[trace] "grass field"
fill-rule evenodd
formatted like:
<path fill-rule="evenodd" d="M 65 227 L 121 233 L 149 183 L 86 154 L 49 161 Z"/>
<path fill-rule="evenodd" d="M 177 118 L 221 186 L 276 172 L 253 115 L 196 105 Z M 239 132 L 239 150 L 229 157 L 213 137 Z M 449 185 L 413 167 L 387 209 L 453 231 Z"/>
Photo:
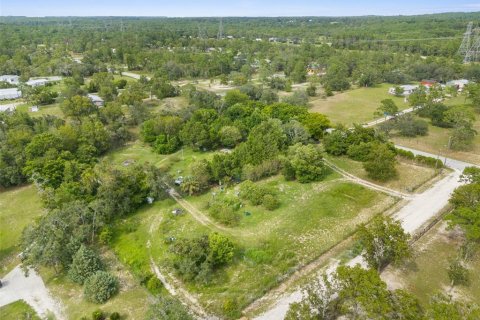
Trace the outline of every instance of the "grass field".
<path fill-rule="evenodd" d="M 408 265 L 402 268 L 398 268 L 388 267 L 382 276 L 385 279 L 389 280 L 395 288 L 401 287 L 411 292 L 420 299 L 423 304 L 427 304 L 431 296 L 438 292 L 448 293 L 452 294 L 455 298 L 468 299 L 473 302 L 480 302 L 480 278 L 478 274 L 480 270 L 480 255 L 477 253 L 473 260 L 467 266 L 470 271 L 470 277 L 471 281 L 468 286 L 457 286 L 451 291 L 447 270 L 451 259 L 455 258 L 462 243 L 460 234 L 453 230 L 446 230 L 444 222 L 438 224 L 424 235 L 414 246 L 414 263 Z"/>
<path fill-rule="evenodd" d="M 239 211 L 242 215 L 240 223 L 237 227 L 219 229 L 214 226 L 203 226 L 189 214 L 178 217 L 172 216 L 171 211 L 179 206 L 171 199 L 159 202 L 147 207 L 117 225 L 117 235 L 112 246 L 122 262 L 128 265 L 137 273 L 149 272 L 149 254 L 162 269 L 172 271 L 171 264 L 172 256 L 165 241 L 168 237 L 189 238 L 215 231 L 225 234 L 235 242 L 239 249 L 235 260 L 230 266 L 217 272 L 212 283 L 205 285 L 188 283 L 187 290 L 196 293 L 203 306 L 217 314 L 222 314 L 222 304 L 227 300 L 235 301 L 240 310 L 249 303 L 262 295 L 299 267 L 313 260 L 335 244 L 353 232 L 357 224 L 366 221 L 377 213 L 381 212 L 394 203 L 394 199 L 345 181 L 333 173 L 326 181 L 309 184 L 302 184 L 284 181 L 283 177 L 274 177 L 259 183 L 266 184 L 277 191 L 282 206 L 273 212 L 247 204 Z M 210 193 L 197 197 L 186 198 L 190 203 L 207 215 L 206 206 L 213 195 Z M 235 197 L 235 188 L 231 187 L 223 191 L 227 195 Z M 221 193 L 221 189 L 215 189 L 211 192 Z M 145 245 L 150 242 L 150 249 Z M 244 215 L 248 210 L 249 216 Z"/>
<path fill-rule="evenodd" d="M 40 320 L 40 319 L 34 310 L 26 303 L 22 300 L 14 302 L 0 308 L 0 318 L 7 320 Z"/>
<path fill-rule="evenodd" d="M 397 137 L 393 137 L 391 140 L 395 143 L 404 146 L 413 148 L 444 157 L 445 156 L 475 164 L 480 165 L 480 116 L 477 114 L 477 119 L 474 125 L 474 128 L 478 133 L 475 138 L 472 149 L 468 151 L 455 151 L 447 149 L 448 142 L 451 135 L 452 129 L 441 128 L 429 125 L 429 132 L 427 136 L 413 138 Z"/>
<path fill-rule="evenodd" d="M 387 84 L 382 84 L 372 88 L 362 88 L 354 89 L 341 93 L 336 93 L 334 96 L 326 98 L 313 98 L 310 102 L 311 107 L 310 111 L 324 114 L 328 116 L 333 123 L 340 123 L 349 126 L 355 123 L 359 124 L 368 122 L 375 119 L 374 113 L 383 99 L 393 99 L 401 111 L 409 107 L 404 101 L 403 97 L 396 97 L 388 94 L 388 89 L 393 85 Z"/>
<path fill-rule="evenodd" d="M 382 186 L 403 192 L 412 192 L 435 177 L 439 172 L 432 168 L 416 165 L 408 161 L 399 161 L 396 167 L 397 168 L 398 176 L 390 181 L 383 182 L 376 181 L 369 178 L 361 162 L 352 160 L 346 157 L 335 157 L 327 156 L 328 159 L 340 168 L 360 178 Z"/>
<path fill-rule="evenodd" d="M 42 215 L 43 211 L 41 201 L 34 186 L 30 185 L 6 190 L 0 193 L 0 263 L 4 269 L 9 265 L 11 258 L 15 257 L 19 250 L 18 244 L 24 227 L 31 223 L 35 219 Z M 1 270 L 2 273 L 9 270 Z"/>
<path fill-rule="evenodd" d="M 121 264 L 111 252 L 106 251 L 102 253 L 103 261 L 106 263 L 108 270 L 118 277 L 120 285 L 120 289 L 119 293 L 104 304 L 99 305 L 85 301 L 83 297 L 83 287 L 74 283 L 63 274 L 58 276 L 50 269 L 41 269 L 41 274 L 46 285 L 55 298 L 61 302 L 68 319 L 79 319 L 85 316 L 90 319 L 92 312 L 99 309 L 108 314 L 115 312 L 121 313 L 122 319 L 135 320 L 143 320 L 149 305 L 153 299 L 131 274 L 127 267 Z"/>

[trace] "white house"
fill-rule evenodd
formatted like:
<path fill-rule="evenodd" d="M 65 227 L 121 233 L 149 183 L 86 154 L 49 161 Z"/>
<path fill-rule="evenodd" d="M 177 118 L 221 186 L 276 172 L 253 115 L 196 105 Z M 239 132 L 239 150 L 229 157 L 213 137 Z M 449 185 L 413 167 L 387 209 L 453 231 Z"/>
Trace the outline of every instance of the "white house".
<path fill-rule="evenodd" d="M 13 85 L 18 85 L 19 83 L 19 79 L 20 77 L 16 75 L 4 75 L 0 76 L 0 82 L 6 82 Z"/>
<path fill-rule="evenodd" d="M 22 96 L 22 92 L 16 88 L 11 88 L 7 89 L 0 89 L 0 100 L 15 99 L 19 98 Z"/>
<path fill-rule="evenodd" d="M 470 81 L 466 79 L 461 79 L 457 80 L 452 80 L 447 82 L 446 85 L 448 87 L 453 86 L 451 87 L 456 87 L 459 92 L 463 91 L 464 87 L 470 83 Z"/>
<path fill-rule="evenodd" d="M 32 87 L 44 86 L 49 82 L 48 79 L 41 78 L 39 79 L 30 79 L 25 83 L 28 85 Z"/>
<path fill-rule="evenodd" d="M 417 85 L 401 85 L 397 87 L 399 87 L 403 89 L 403 93 L 402 94 L 403 96 L 407 96 L 413 93 L 419 86 Z M 396 87 L 390 87 L 388 93 L 394 95 L 397 93 L 395 91 Z"/>
<path fill-rule="evenodd" d="M 100 97 L 98 95 L 92 94 L 87 94 L 87 96 L 92 102 L 94 104 L 98 107 L 103 107 L 104 105 L 104 100 Z"/>

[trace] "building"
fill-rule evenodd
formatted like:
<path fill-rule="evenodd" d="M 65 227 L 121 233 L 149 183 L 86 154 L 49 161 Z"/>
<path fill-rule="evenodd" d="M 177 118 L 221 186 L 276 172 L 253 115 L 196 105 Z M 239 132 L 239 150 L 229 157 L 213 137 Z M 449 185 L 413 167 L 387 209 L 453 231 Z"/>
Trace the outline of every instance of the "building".
<path fill-rule="evenodd" d="M 38 112 L 39 111 L 39 107 L 37 106 L 31 106 L 29 109 L 30 112 Z"/>
<path fill-rule="evenodd" d="M 0 89 L 0 100 L 4 100 L 21 98 L 22 94 L 22 93 L 19 89 L 15 88 L 10 88 L 8 89 Z"/>
<path fill-rule="evenodd" d="M 449 87 L 456 87 L 457 91 L 463 91 L 464 87 L 470 83 L 469 80 L 464 79 L 460 79 L 458 80 L 452 80 L 446 83 L 446 86 Z"/>
<path fill-rule="evenodd" d="M 417 85 L 400 85 L 399 87 L 404 90 L 403 91 L 402 96 L 407 96 L 413 93 L 419 86 Z M 398 87 L 390 87 L 388 92 L 390 93 L 388 94 L 396 95 L 396 89 Z"/>
<path fill-rule="evenodd" d="M 426 87 L 429 88 L 437 84 L 437 81 L 435 80 L 422 80 L 421 83 L 421 85 Z"/>
<path fill-rule="evenodd" d="M 1 76 L 0 77 L 0 82 L 6 82 L 13 85 L 18 85 L 20 81 L 20 77 L 16 75 L 3 75 Z"/>
<path fill-rule="evenodd" d="M 103 107 L 104 105 L 104 100 L 100 97 L 97 95 L 93 94 L 89 94 L 87 95 L 93 104 L 94 104 L 98 107 Z"/>
<path fill-rule="evenodd" d="M 48 80 L 44 78 L 39 78 L 41 79 L 30 79 L 25 83 L 28 85 L 32 87 L 35 87 L 44 86 L 49 82 Z"/>

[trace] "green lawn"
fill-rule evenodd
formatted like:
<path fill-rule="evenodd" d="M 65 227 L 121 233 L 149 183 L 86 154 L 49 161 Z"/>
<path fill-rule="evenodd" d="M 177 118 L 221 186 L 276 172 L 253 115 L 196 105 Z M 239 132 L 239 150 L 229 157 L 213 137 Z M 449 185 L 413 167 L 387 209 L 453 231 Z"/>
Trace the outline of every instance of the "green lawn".
<path fill-rule="evenodd" d="M 268 185 L 277 191 L 282 206 L 274 211 L 267 211 L 261 207 L 254 207 L 246 203 L 240 210 L 242 217 L 238 227 L 218 229 L 214 226 L 205 226 L 196 221 L 189 213 L 175 218 L 170 211 L 179 207 L 171 198 L 146 207 L 117 225 L 117 235 L 112 246 L 122 262 L 128 265 L 138 274 L 150 271 L 149 260 L 150 253 L 163 270 L 173 271 L 171 267 L 172 256 L 165 241 L 169 237 L 180 238 L 184 237 L 188 238 L 216 231 L 225 234 L 235 242 L 239 249 L 234 262 L 228 267 L 217 272 L 212 283 L 205 285 L 190 283 L 186 284 L 188 290 L 196 294 L 202 305 L 212 312 L 222 315 L 222 304 L 228 299 L 236 301 L 238 309 L 243 309 L 249 302 L 264 295 L 268 290 L 281 282 L 299 267 L 306 264 L 352 233 L 358 223 L 367 221 L 375 214 L 383 211 L 394 203 L 394 199 L 345 181 L 334 173 L 324 182 L 305 184 L 285 181 L 282 177 L 274 177 L 258 183 Z M 212 192 L 198 197 L 188 197 L 187 200 L 203 213 L 209 214 L 205 207 L 212 197 Z M 234 197 L 236 188 L 232 187 L 222 191 L 228 195 Z M 219 188 L 212 190 L 218 194 L 222 192 Z M 246 211 L 251 212 L 250 216 L 243 215 Z M 151 244 L 149 249 L 147 243 Z"/>
<path fill-rule="evenodd" d="M 43 211 L 41 201 L 37 193 L 37 189 L 32 185 L 20 187 L 5 190 L 0 192 L 0 263 L 4 268 L 19 250 L 18 245 L 23 229 L 35 219 L 42 215 Z M 9 271 L 7 270 L 0 270 L 3 272 Z"/>
<path fill-rule="evenodd" d="M 0 318 L 7 320 L 40 320 L 40 319 L 34 310 L 26 303 L 22 300 L 14 302 L 0 308 Z"/>
<path fill-rule="evenodd" d="M 432 295 L 438 292 L 448 293 L 450 289 L 450 283 L 447 272 L 450 260 L 456 257 L 462 242 L 458 233 L 453 230 L 445 230 L 445 223 L 440 223 L 433 228 L 414 245 L 414 263 L 402 268 L 397 268 L 389 267 L 382 276 L 387 279 L 391 279 L 396 284 L 395 287 L 402 287 L 417 296 L 425 306 Z M 474 302 L 480 301 L 480 277 L 477 276 L 480 271 L 480 255 L 476 254 L 474 258 L 467 266 L 470 271 L 470 277 L 471 281 L 468 286 L 458 286 L 454 288 L 453 296 L 468 299 Z"/>
<path fill-rule="evenodd" d="M 388 93 L 388 89 L 394 85 L 382 84 L 372 88 L 362 88 L 354 89 L 341 93 L 337 93 L 333 96 L 325 99 L 316 97 L 310 101 L 311 108 L 310 109 L 311 112 L 318 112 L 327 115 L 333 123 L 340 123 L 349 126 L 355 123 L 359 124 L 368 122 L 375 119 L 374 113 L 381 103 L 382 99 L 390 99 L 394 100 L 398 107 L 403 110 L 409 107 L 404 101 L 404 97 L 396 97 Z"/>

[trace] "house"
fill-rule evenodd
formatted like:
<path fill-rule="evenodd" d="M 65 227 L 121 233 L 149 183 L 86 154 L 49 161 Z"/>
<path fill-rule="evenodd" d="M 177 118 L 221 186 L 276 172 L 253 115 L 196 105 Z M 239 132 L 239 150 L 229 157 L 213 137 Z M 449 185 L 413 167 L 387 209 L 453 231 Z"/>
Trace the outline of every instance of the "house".
<path fill-rule="evenodd" d="M 49 82 L 48 80 L 44 78 L 39 78 L 41 79 L 30 79 L 25 83 L 28 85 L 32 87 L 35 87 L 44 86 Z"/>
<path fill-rule="evenodd" d="M 461 92 L 462 90 L 463 92 L 464 87 L 470 83 L 470 81 L 465 79 L 461 79 L 457 80 L 452 80 L 447 82 L 446 85 L 448 87 L 456 87 L 457 91 Z"/>
<path fill-rule="evenodd" d="M 87 96 L 91 101 L 92 103 L 98 107 L 103 107 L 104 105 L 104 100 L 100 97 L 98 95 L 92 94 L 87 94 Z"/>
<path fill-rule="evenodd" d="M 13 85 L 18 85 L 20 81 L 20 77 L 16 75 L 3 75 L 1 76 L 0 77 L 0 82 L 6 82 Z"/>
<path fill-rule="evenodd" d="M 435 80 L 422 80 L 421 83 L 421 85 L 426 87 L 429 88 L 435 85 L 436 83 L 437 85 L 437 81 Z"/>
<path fill-rule="evenodd" d="M 404 90 L 403 91 L 402 95 L 404 96 L 407 96 L 413 93 L 419 86 L 417 85 L 400 85 L 399 87 Z M 392 95 L 396 95 L 396 89 L 397 87 L 391 87 L 388 92 Z"/>
<path fill-rule="evenodd" d="M 22 92 L 16 88 L 11 88 L 7 89 L 0 89 L 0 100 L 15 99 L 19 98 L 22 96 Z"/>

